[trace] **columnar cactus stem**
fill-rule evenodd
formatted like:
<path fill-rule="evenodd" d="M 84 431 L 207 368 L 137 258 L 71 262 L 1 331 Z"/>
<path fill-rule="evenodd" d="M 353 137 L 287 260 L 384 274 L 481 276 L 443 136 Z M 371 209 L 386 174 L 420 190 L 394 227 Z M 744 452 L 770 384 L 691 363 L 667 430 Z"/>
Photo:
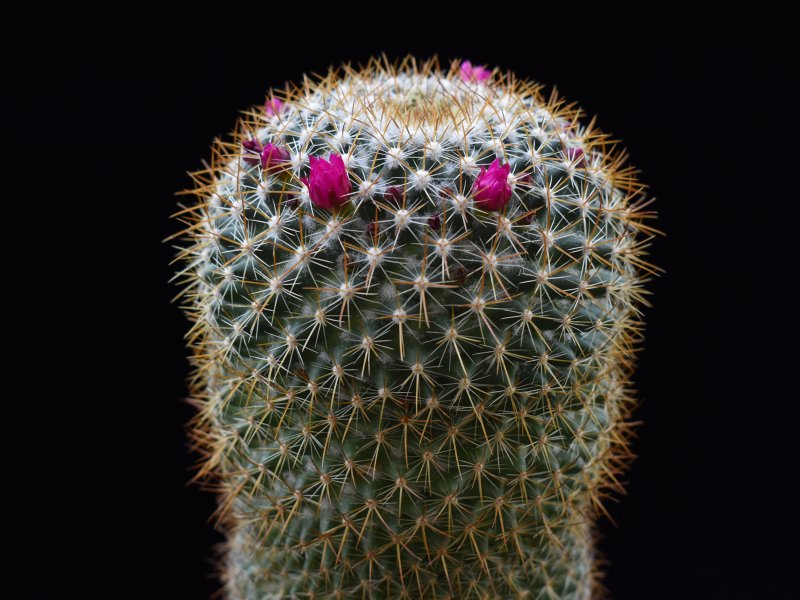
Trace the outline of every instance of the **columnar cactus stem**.
<path fill-rule="evenodd" d="M 205 455 L 201 475 L 212 476 L 228 541 L 222 569 L 230 599 L 301 598 L 453 598 L 589 598 L 598 585 L 591 525 L 603 498 L 630 457 L 628 416 L 633 404 L 629 381 L 641 328 L 642 283 L 654 269 L 645 262 L 645 247 L 653 234 L 641 185 L 602 133 L 578 121 L 580 111 L 553 96 L 544 99 L 540 86 L 464 62 L 445 70 L 409 59 L 392 67 L 375 61 L 359 71 L 348 67 L 292 89 L 244 115 L 232 140 L 215 144 L 211 167 L 195 174 L 195 200 L 178 213 L 186 226 L 181 276 L 195 370 L 190 387 L 198 408 L 193 435 Z"/>

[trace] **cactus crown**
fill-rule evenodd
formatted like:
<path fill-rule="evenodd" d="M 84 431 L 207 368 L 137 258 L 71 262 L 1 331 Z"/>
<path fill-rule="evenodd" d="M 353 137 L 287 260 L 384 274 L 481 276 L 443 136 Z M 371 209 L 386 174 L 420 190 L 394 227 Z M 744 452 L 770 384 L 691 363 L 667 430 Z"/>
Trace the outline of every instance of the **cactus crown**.
<path fill-rule="evenodd" d="M 293 88 L 244 114 L 232 140 L 216 143 L 210 168 L 194 174 L 196 200 L 178 213 L 186 226 L 181 275 L 195 369 L 190 388 L 198 408 L 193 434 L 205 457 L 200 475 L 214 475 L 228 538 L 223 574 L 230 598 L 585 598 L 597 584 L 590 521 L 626 461 L 632 356 L 641 328 L 642 283 L 652 270 L 644 258 L 652 232 L 642 186 L 606 136 L 579 121 L 579 111 L 531 83 L 464 63 L 442 70 L 434 60 L 420 65 L 411 58 L 393 66 L 375 60 L 360 70 L 348 67 Z"/>

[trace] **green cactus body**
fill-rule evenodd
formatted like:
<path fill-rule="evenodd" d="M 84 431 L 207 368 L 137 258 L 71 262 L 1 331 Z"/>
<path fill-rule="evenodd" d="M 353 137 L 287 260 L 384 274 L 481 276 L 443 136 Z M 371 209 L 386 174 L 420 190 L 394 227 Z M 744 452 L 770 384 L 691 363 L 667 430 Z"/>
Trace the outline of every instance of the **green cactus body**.
<path fill-rule="evenodd" d="M 332 598 L 588 598 L 599 588 L 591 525 L 602 498 L 629 457 L 627 418 L 633 403 L 628 381 L 641 325 L 642 283 L 651 269 L 642 258 L 651 231 L 640 185 L 601 133 L 578 123 L 578 110 L 542 96 L 539 87 L 499 73 L 487 79 L 464 77 L 456 63 L 448 70 L 409 61 L 397 66 L 368 65 L 287 91 L 282 101 L 245 114 L 231 143 L 217 143 L 211 168 L 196 174 L 198 202 L 185 206 L 184 299 L 193 324 L 195 437 L 205 456 L 202 475 L 213 475 L 228 541 L 221 567 L 229 599 Z M 309 158 L 342 156 L 349 191 L 340 208 L 326 210 L 310 197 Z M 498 166 L 508 165 L 510 198 L 497 210 L 488 210 L 475 181 Z M 256 152 L 268 143 L 286 152 L 266 167 Z"/>

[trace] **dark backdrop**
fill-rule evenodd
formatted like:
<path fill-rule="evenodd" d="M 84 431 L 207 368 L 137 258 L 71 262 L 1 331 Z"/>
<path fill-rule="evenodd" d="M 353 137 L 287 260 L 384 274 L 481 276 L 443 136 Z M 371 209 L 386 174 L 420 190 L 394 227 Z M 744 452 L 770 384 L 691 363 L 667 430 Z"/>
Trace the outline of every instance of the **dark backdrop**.
<path fill-rule="evenodd" d="M 70 387 L 69 411 L 81 414 L 69 436 L 81 450 L 75 468 L 60 462 L 58 448 L 49 455 L 69 513 L 70 535 L 53 541 L 75 565 L 59 584 L 98 597 L 202 599 L 213 590 L 212 547 L 220 538 L 208 521 L 215 498 L 187 483 L 196 455 L 189 454 L 183 427 L 193 412 L 182 400 L 187 366 L 182 336 L 187 326 L 171 298 L 172 248 L 160 241 L 179 227 L 168 218 L 175 207 L 174 193 L 190 185 L 186 172 L 198 168 L 215 136 L 227 135 L 239 110 L 262 101 L 266 89 L 347 59 L 357 62 L 373 54 L 461 57 L 509 69 L 553 87 L 599 118 L 600 127 L 622 139 L 657 201 L 660 228 L 669 234 L 653 245 L 652 261 L 667 271 L 652 284 L 654 308 L 647 310 L 647 337 L 636 378 L 642 404 L 635 417 L 643 421 L 634 448 L 639 457 L 625 478 L 628 495 L 607 505 L 616 524 L 603 520 L 601 548 L 608 560 L 606 583 L 616 599 L 795 598 L 796 539 L 796 370 L 789 341 L 795 328 L 798 202 L 796 112 L 787 81 L 797 76 L 785 46 L 734 32 L 718 37 L 720 26 L 672 27 L 661 35 L 597 26 L 577 33 L 565 21 L 562 34 L 553 35 L 553 21 L 541 22 L 526 35 L 491 30 L 452 35 L 411 19 L 405 32 L 337 24 L 282 27 L 241 14 L 218 28 L 195 29 L 152 22 L 126 28 L 125 16 L 88 34 L 60 36 L 45 59 L 57 68 L 43 81 L 36 68 L 20 72 L 37 119 L 61 127 L 56 140 L 23 135 L 24 150 L 70 165 L 68 176 L 46 192 L 54 202 L 69 199 L 68 207 L 52 215 L 61 234 L 48 249 L 56 263 L 50 277 L 71 292 L 51 306 L 61 329 L 59 358 L 77 365 L 63 381 Z"/>

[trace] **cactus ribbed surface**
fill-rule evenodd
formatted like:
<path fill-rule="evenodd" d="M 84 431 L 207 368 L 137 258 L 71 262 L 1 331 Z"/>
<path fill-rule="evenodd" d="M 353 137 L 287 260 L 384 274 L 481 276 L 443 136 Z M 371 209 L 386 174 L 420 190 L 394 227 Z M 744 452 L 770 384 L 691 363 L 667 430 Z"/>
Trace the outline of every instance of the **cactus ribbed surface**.
<path fill-rule="evenodd" d="M 408 59 L 394 66 L 375 61 L 361 69 L 345 68 L 288 90 L 243 116 L 231 141 L 216 143 L 210 168 L 196 174 L 195 201 L 184 205 L 183 300 L 192 322 L 194 437 L 205 456 L 201 474 L 213 477 L 227 538 L 222 568 L 226 594 L 230 599 L 303 598 L 345 599 L 588 598 L 599 588 L 591 521 L 629 457 L 627 419 L 633 404 L 629 381 L 641 328 L 642 284 L 652 269 L 643 259 L 650 236 L 648 201 L 626 160 L 594 126 L 580 124 L 578 109 L 513 76 L 456 63 L 445 69 Z"/>

